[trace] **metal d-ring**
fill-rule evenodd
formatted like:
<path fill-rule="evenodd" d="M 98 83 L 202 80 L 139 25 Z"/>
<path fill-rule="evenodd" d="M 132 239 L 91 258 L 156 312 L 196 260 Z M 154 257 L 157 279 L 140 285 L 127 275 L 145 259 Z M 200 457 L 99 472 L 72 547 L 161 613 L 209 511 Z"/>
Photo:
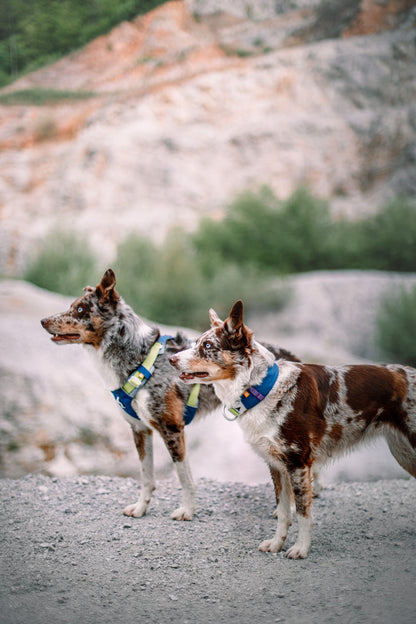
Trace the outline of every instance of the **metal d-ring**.
<path fill-rule="evenodd" d="M 231 418 L 226 415 L 229 410 L 224 404 L 223 407 L 223 414 L 224 418 L 228 421 L 231 422 L 235 421 L 238 417 L 239 415 L 238 413 L 234 415 L 235 416 Z"/>

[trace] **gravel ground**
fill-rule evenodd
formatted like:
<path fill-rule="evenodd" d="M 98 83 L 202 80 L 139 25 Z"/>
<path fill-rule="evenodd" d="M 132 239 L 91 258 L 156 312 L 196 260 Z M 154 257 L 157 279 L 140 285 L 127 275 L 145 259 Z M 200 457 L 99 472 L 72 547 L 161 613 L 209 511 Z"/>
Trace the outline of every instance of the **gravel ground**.
<path fill-rule="evenodd" d="M 125 518 L 120 510 L 137 497 L 137 484 L 134 480 L 111 477 L 81 477 L 62 479 L 30 475 L 21 480 L 1 480 L 1 547 L 0 624 L 127 623 L 141 621 L 152 623 L 292 623 L 413 623 L 416 611 L 415 586 L 415 554 L 416 481 L 402 479 L 328 486 L 314 503 L 315 526 L 310 557 L 302 561 L 287 560 L 282 556 L 258 552 L 257 544 L 272 534 L 276 525 L 272 516 L 274 500 L 271 484 L 249 486 L 239 483 L 222 483 L 206 480 L 199 481 L 196 516 L 192 522 L 179 523 L 170 520 L 169 514 L 178 503 L 180 493 L 176 481 L 164 481 L 159 484 L 147 516 L 141 519 Z M 293 544 L 295 527 L 291 529 L 288 542 Z"/>

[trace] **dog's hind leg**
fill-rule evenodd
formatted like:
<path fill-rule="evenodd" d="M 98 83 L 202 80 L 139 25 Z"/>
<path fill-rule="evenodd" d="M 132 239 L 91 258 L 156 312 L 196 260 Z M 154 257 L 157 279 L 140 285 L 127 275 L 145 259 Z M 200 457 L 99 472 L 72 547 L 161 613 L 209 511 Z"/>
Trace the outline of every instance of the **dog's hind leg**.
<path fill-rule="evenodd" d="M 128 516 L 139 517 L 144 516 L 151 499 L 152 493 L 155 488 L 153 457 L 153 437 L 152 430 L 146 428 L 145 430 L 140 430 L 132 429 L 135 443 L 139 456 L 140 461 L 141 487 L 139 498 L 136 503 L 128 506 L 123 510 L 123 514 Z"/>
<path fill-rule="evenodd" d="M 286 556 L 293 559 L 305 558 L 308 554 L 311 542 L 312 522 L 312 515 L 311 511 L 312 503 L 312 488 L 311 469 L 307 466 L 290 471 L 290 478 L 295 500 L 296 510 L 298 522 L 298 538 L 294 546 L 288 549 Z"/>
<path fill-rule="evenodd" d="M 279 470 L 273 466 L 269 466 L 270 471 L 275 490 L 277 507 L 275 515 L 278 519 L 276 534 L 272 539 L 263 541 L 259 546 L 259 550 L 266 552 L 280 552 L 284 544 L 291 521 L 290 502 L 291 504 L 291 488 L 289 476 L 286 470 Z"/>

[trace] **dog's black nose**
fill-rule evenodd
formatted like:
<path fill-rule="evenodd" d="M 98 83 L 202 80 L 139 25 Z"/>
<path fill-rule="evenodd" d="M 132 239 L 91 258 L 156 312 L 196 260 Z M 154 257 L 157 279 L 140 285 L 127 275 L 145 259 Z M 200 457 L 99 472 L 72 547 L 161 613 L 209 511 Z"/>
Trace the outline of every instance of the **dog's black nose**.
<path fill-rule="evenodd" d="M 45 328 L 46 325 L 48 320 L 47 318 L 43 318 L 45 319 L 41 319 L 41 321 L 40 321 L 43 328 Z"/>

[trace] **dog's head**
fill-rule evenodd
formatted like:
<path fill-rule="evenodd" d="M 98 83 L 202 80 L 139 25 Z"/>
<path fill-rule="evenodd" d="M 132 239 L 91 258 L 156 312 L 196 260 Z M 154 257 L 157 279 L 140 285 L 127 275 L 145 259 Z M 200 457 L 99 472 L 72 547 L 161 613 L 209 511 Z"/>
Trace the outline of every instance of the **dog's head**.
<path fill-rule="evenodd" d="M 74 301 L 67 311 L 42 319 L 41 323 L 44 329 L 52 335 L 52 341 L 58 344 L 90 344 L 98 348 L 100 345 L 105 332 L 106 321 L 113 315 L 119 300 L 119 296 L 115 289 L 116 279 L 112 269 L 108 269 L 104 274 L 101 281 L 95 288 L 88 286 L 84 289 L 85 294 Z"/>
<path fill-rule="evenodd" d="M 228 318 L 223 322 L 212 308 L 209 313 L 211 322 L 211 328 L 201 335 L 192 347 L 172 356 L 169 361 L 179 372 L 180 378 L 186 383 L 192 383 L 196 380 L 203 383 L 211 383 L 216 381 L 235 378 L 241 369 L 245 369 L 250 365 L 253 348 L 253 332 L 246 327 L 243 322 L 243 304 L 240 299 L 233 306 Z"/>

